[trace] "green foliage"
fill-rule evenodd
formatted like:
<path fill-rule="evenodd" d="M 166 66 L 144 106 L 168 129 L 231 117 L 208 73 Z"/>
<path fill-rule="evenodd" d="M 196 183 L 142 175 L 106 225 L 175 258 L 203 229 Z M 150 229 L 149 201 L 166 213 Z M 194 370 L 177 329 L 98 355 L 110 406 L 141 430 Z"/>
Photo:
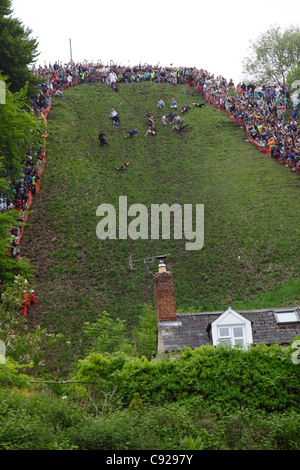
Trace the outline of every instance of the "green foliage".
<path fill-rule="evenodd" d="M 202 439 L 198 436 L 194 441 L 194 439 L 190 437 L 186 437 L 182 440 L 181 444 L 181 448 L 184 450 L 204 450 L 205 448 L 205 444 L 204 444 Z"/>
<path fill-rule="evenodd" d="M 190 405 L 189 401 L 144 408 L 141 412 L 135 413 L 127 411 L 116 411 L 105 417 L 100 417 L 89 423 L 68 428 L 67 433 L 68 439 L 81 450 L 224 450 L 299 450 L 300 424 L 299 414 L 293 412 L 281 414 L 275 413 L 267 415 L 260 411 L 246 411 L 217 415 L 212 412 L 207 404 L 199 409 Z"/>
<path fill-rule="evenodd" d="M 25 374 L 21 372 L 22 366 L 18 364 L 12 359 L 6 356 L 4 361 L 1 361 L 0 366 L 0 388 L 5 387 L 12 387 L 23 388 L 28 385 L 30 381 L 29 377 Z"/>
<path fill-rule="evenodd" d="M 61 400 L 55 399 L 28 389 L 22 391 L 3 389 L 0 392 L 0 450 L 76 450 L 76 446 L 69 442 L 65 435 L 65 430 L 81 421 L 83 417 L 78 406 L 77 411 L 70 408 L 66 403 Z"/>
<path fill-rule="evenodd" d="M 29 388 L 17 391 L 3 387 L 0 391 L 0 450 L 178 450 L 299 450 L 300 426 L 299 413 L 292 412 L 266 414 L 259 410 L 243 410 L 236 412 L 215 414 L 208 404 L 196 397 L 177 403 L 143 407 L 136 410 L 116 410 L 108 415 L 102 415 L 92 418 L 80 404 L 60 396 L 51 396 Z"/>
<path fill-rule="evenodd" d="M 29 85 L 29 96 L 33 95 L 36 86 L 39 82 L 32 72 L 27 67 L 34 62 L 38 54 L 37 51 L 38 45 L 37 40 L 31 37 L 32 32 L 29 28 L 25 28 L 19 20 L 12 17 L 12 0 L 0 0 L 0 42 L 1 46 L 0 53 L 0 70 L 3 74 L 8 76 L 11 91 L 14 92 L 21 90 L 28 81 Z"/>
<path fill-rule="evenodd" d="M 128 408 L 129 411 L 135 413 L 142 413 L 144 410 L 143 402 L 140 397 L 140 393 L 136 393 L 133 398 Z"/>
<path fill-rule="evenodd" d="M 98 353 L 91 353 L 85 358 L 79 361 L 78 371 L 76 377 L 85 381 L 91 381 L 89 382 L 97 381 L 102 384 L 109 380 L 110 380 L 111 374 L 117 370 L 121 369 L 126 361 L 126 357 L 123 353 L 113 355 L 105 356 Z"/>
<path fill-rule="evenodd" d="M 155 308 L 150 304 L 144 305 L 141 313 L 139 317 L 139 323 L 135 331 L 135 336 L 137 353 L 138 357 L 146 356 L 145 357 L 150 360 L 152 356 L 156 354 L 157 350 L 157 345 L 156 341 L 157 333 L 157 317 Z"/>
<path fill-rule="evenodd" d="M 298 366 L 291 362 L 291 348 L 284 349 L 278 346 L 267 347 L 262 345 L 246 351 L 224 347 L 202 347 L 193 351 L 188 349 L 173 356 L 150 362 L 145 358 L 131 358 L 118 352 L 105 357 L 98 353 L 92 353 L 83 360 L 79 361 L 77 374 L 70 383 L 61 384 L 59 396 L 32 389 L 29 378 L 18 372 L 19 367 L 10 361 L 0 366 L 0 442 L 1 450 L 46 450 L 191 450 L 299 450 L 300 431 Z M 3 387 L 23 387 L 23 391 L 12 390 Z"/>
<path fill-rule="evenodd" d="M 132 347 L 125 338 L 126 328 L 125 321 L 119 318 L 115 320 L 110 316 L 110 314 L 104 311 L 98 319 L 93 323 L 86 322 L 83 331 L 86 336 L 92 340 L 91 350 L 97 352 L 110 354 L 119 351 L 123 351 L 128 354 L 132 354 Z"/>
<path fill-rule="evenodd" d="M 121 352 L 116 352 L 112 354 L 103 355 L 95 352 L 90 354 L 83 359 L 78 361 L 77 369 L 72 377 L 74 384 L 70 387 L 69 391 L 71 395 L 85 403 L 87 411 L 95 413 L 95 415 L 102 414 L 106 414 L 112 410 L 115 404 L 115 395 L 116 389 L 112 379 L 114 371 L 121 370 L 125 363 L 129 360 L 128 356 Z"/>
<path fill-rule="evenodd" d="M 300 79 L 300 64 L 298 63 L 299 64 L 294 64 L 291 68 L 290 72 L 287 75 L 287 85 L 292 88 L 292 90 L 299 88 L 299 86 L 294 88 L 293 87 L 294 82 L 296 82 L 297 83 Z"/>
<path fill-rule="evenodd" d="M 297 26 L 291 26 L 283 31 L 280 26 L 271 26 L 266 32 L 260 35 L 256 42 L 250 42 L 250 47 L 252 55 L 244 60 L 244 71 L 250 78 L 256 82 L 270 82 L 275 83 L 278 85 L 287 83 L 287 77 L 290 85 L 295 78 L 295 72 L 299 69 L 300 47 L 300 28 Z"/>
<path fill-rule="evenodd" d="M 12 93 L 6 86 L 6 97 L 5 104 L 0 105 L 0 154 L 3 158 L 5 176 L 13 181 L 19 176 L 22 171 L 23 163 L 30 153 L 35 161 L 35 153 L 42 148 L 42 134 L 44 130 L 44 123 L 34 115 L 26 103 L 27 86 L 26 86 L 18 92 Z M 0 80 L 6 81 L 0 74 Z"/>
<path fill-rule="evenodd" d="M 293 409 L 299 411 L 299 401 L 297 397 L 299 393 L 298 367 L 292 361 L 292 348 L 283 349 L 277 345 L 269 347 L 258 345 L 246 351 L 235 348 L 204 346 L 193 351 L 187 348 L 183 352 L 176 354 L 172 360 L 163 357 L 156 361 L 149 362 L 145 358 L 135 359 L 124 365 L 123 370 L 115 374 L 115 379 L 118 386 L 120 396 L 125 403 L 129 403 L 135 393 L 139 393 L 144 403 L 161 403 L 183 400 L 194 395 L 199 395 L 212 407 L 234 410 L 242 407 L 272 411 L 283 411 L 287 409 Z"/>

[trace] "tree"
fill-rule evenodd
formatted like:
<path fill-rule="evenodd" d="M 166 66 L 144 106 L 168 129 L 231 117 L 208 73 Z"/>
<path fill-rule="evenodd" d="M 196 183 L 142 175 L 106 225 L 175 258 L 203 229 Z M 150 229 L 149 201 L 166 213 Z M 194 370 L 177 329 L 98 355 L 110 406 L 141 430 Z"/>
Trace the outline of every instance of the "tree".
<path fill-rule="evenodd" d="M 243 65 L 243 70 L 247 78 L 261 83 L 266 82 L 271 82 L 275 84 L 287 84 L 287 79 L 292 81 L 296 79 L 295 72 L 299 72 L 300 60 L 300 28 L 297 26 L 291 26 L 284 31 L 278 26 L 271 26 L 267 31 L 259 36 L 256 42 L 250 41 L 250 57 L 245 57 Z"/>
<path fill-rule="evenodd" d="M 125 337 L 125 322 L 119 318 L 115 320 L 105 310 L 98 319 L 93 323 L 86 322 L 83 332 L 86 336 L 92 340 L 92 344 L 91 348 L 92 352 L 96 351 L 97 353 L 112 354 L 119 351 L 124 352 L 129 355 L 132 355 L 132 346 Z"/>
<path fill-rule="evenodd" d="M 33 159 L 35 154 L 42 149 L 43 142 L 42 134 L 45 129 L 44 124 L 39 118 L 35 116 L 27 104 L 27 85 L 20 92 L 12 93 L 7 87 L 5 94 L 5 104 L 0 104 L 0 157 L 3 156 L 4 174 L 7 178 L 13 180 L 21 173 L 23 166 L 23 162 L 31 152 Z M 6 86 L 6 80 L 0 74 L 0 79 Z"/>
<path fill-rule="evenodd" d="M 151 360 L 151 357 L 157 353 L 157 317 L 155 307 L 148 305 L 144 305 L 141 313 L 139 317 L 139 323 L 135 332 L 136 344 L 138 358 L 144 356 L 149 360 Z"/>
<path fill-rule="evenodd" d="M 32 72 L 28 66 L 33 63 L 38 55 L 37 49 L 38 45 L 37 40 L 31 37 L 32 31 L 28 28 L 24 27 L 20 20 L 12 18 L 12 0 L 0 0 L 0 42 L 1 46 L 0 51 L 0 71 L 7 76 L 10 84 L 10 90 L 13 92 L 19 91 L 28 81 L 28 93 L 33 94 L 36 86 L 40 81 Z"/>

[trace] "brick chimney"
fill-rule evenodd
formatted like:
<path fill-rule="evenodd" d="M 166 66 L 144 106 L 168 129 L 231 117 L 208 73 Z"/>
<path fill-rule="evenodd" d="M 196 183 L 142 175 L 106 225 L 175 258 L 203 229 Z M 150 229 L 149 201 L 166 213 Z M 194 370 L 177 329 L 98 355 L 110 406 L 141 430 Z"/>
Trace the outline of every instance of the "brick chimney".
<path fill-rule="evenodd" d="M 173 281 L 173 274 L 166 270 L 166 266 L 164 263 L 163 259 L 160 259 L 160 263 L 156 274 L 153 281 L 155 302 L 156 306 L 157 318 L 158 323 L 166 321 L 176 321 L 176 308 L 174 288 Z"/>

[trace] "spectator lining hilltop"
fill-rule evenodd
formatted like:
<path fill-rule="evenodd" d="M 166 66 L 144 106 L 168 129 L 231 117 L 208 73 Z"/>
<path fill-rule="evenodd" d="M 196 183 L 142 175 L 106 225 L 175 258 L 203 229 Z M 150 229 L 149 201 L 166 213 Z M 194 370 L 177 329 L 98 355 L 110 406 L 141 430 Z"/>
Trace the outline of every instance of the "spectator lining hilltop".
<path fill-rule="evenodd" d="M 228 113 L 235 122 L 245 129 L 250 139 L 263 152 L 300 174 L 300 129 L 297 124 L 299 99 L 297 89 L 293 94 L 288 87 L 269 84 L 256 85 L 252 83 L 240 83 L 235 86 L 232 80 L 227 81 L 223 76 L 216 77 L 205 70 L 201 69 L 179 67 L 178 68 L 145 66 L 127 67 L 106 67 L 101 64 L 83 63 L 76 64 L 72 62 L 66 64 L 57 64 L 34 67 L 33 72 L 40 78 L 45 80 L 36 99 L 31 102 L 36 115 L 45 114 L 51 103 L 51 97 L 53 93 L 60 96 L 64 88 L 77 84 L 96 82 L 107 83 L 112 85 L 118 82 L 131 83 L 147 81 L 152 81 L 157 83 L 184 84 L 195 89 L 204 96 L 207 103 L 212 104 Z"/>

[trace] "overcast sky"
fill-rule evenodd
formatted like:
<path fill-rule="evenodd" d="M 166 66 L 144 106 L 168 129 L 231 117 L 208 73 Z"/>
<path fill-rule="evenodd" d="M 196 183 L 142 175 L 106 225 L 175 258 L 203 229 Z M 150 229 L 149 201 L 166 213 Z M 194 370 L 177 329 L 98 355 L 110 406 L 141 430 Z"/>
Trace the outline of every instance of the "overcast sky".
<path fill-rule="evenodd" d="M 64 63 L 69 61 L 71 56 L 70 45 L 71 39 L 72 57 L 75 62 L 102 60 L 106 65 L 111 60 L 120 65 L 133 65 L 142 63 L 203 68 L 216 75 L 221 75 L 228 79 L 233 78 L 236 85 L 242 77 L 242 59 L 249 54 L 249 41 L 254 40 L 272 25 L 278 25 L 284 28 L 299 25 L 300 11 L 300 0 L 252 0 L 248 3 L 241 0 L 216 0 L 212 1 L 194 0 L 128 0 L 62 0 L 58 2 L 42 2 L 38 0 L 13 0 L 12 5 L 14 10 L 13 17 L 19 18 L 25 26 L 32 30 L 32 36 L 38 40 L 40 55 L 36 64 L 53 63 L 58 60 Z"/>

